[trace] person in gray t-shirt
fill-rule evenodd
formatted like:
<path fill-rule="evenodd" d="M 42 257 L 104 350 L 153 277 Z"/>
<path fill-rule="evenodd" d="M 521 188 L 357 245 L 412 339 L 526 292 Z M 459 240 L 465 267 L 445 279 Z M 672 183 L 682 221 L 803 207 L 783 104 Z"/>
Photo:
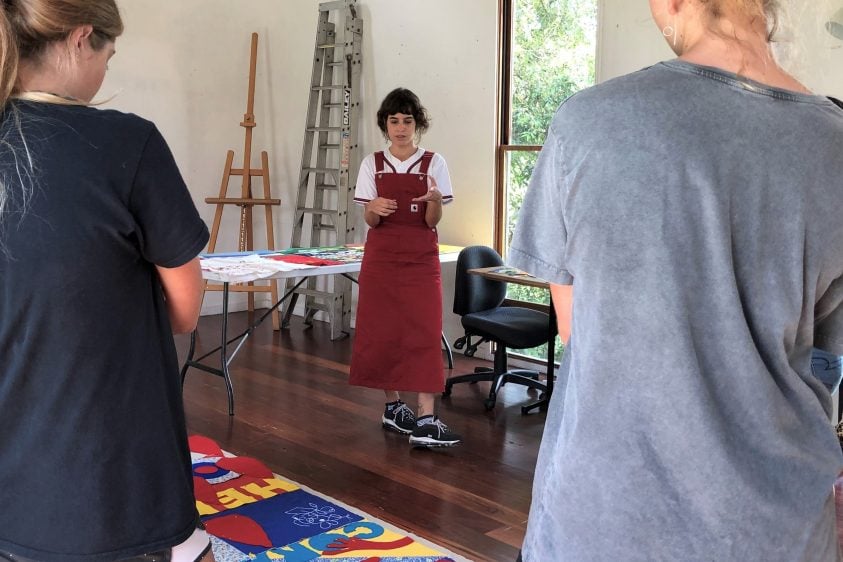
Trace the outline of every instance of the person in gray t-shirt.
<path fill-rule="evenodd" d="M 604 83 L 568 98 L 555 116 L 536 166 L 509 252 L 510 264 L 550 281 L 562 331 L 571 333 L 548 414 L 535 475 L 533 499 L 523 551 L 524 562 L 573 561 L 838 561 L 832 486 L 843 460 L 830 420 L 831 393 L 811 369 L 812 347 L 843 355 L 843 111 L 826 98 L 811 94 L 770 58 L 762 1 L 726 0 L 715 2 L 650 0 L 654 18 L 679 58 Z M 572 296 L 572 311 L 562 304 Z"/>

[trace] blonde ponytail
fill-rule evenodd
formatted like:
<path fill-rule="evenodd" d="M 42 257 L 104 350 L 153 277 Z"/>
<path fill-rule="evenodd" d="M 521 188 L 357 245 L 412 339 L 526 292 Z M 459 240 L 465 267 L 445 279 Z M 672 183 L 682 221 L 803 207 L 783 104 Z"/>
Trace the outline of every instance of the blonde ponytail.
<path fill-rule="evenodd" d="M 17 78 L 19 62 L 19 52 L 17 39 L 15 35 L 12 23 L 9 19 L 7 11 L 7 4 L 0 2 L 0 108 L 4 108 L 12 93 L 15 88 Z"/>

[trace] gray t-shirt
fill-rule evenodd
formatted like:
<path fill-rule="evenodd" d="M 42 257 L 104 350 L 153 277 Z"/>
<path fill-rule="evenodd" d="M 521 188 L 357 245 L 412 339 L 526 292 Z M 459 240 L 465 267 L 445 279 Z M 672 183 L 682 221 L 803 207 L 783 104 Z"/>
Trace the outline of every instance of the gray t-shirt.
<path fill-rule="evenodd" d="M 511 264 L 557 284 L 574 284 L 572 335 L 549 411 L 535 475 L 533 501 L 524 548 L 525 562 L 572 561 L 826 561 L 838 559 L 831 485 L 843 467 L 842 453 L 830 423 L 831 395 L 811 371 L 812 345 L 843 355 L 843 112 L 825 98 L 771 88 L 710 68 L 672 60 L 596 86 L 569 98 L 558 110 L 537 163 L 509 254 Z"/>

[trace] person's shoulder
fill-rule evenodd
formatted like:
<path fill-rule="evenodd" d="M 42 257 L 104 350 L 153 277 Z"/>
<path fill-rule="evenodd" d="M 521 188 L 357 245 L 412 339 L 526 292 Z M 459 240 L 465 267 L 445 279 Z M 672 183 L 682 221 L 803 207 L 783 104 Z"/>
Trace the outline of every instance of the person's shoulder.
<path fill-rule="evenodd" d="M 831 113 L 832 117 L 839 126 L 843 126 L 843 101 L 837 98 L 831 96 L 827 96 L 828 101 L 830 101 L 833 105 Z"/>
<path fill-rule="evenodd" d="M 90 107 L 85 107 L 89 118 L 93 120 L 98 120 L 104 124 L 122 128 L 126 130 L 136 131 L 147 135 L 157 128 L 152 121 L 135 114 L 114 109 L 110 109 Z"/>
<path fill-rule="evenodd" d="M 564 137 L 569 134 L 580 135 L 593 128 L 595 120 L 625 119 L 632 113 L 638 113 L 653 105 L 659 105 L 666 89 L 663 84 L 665 73 L 660 70 L 657 64 L 631 73 L 612 78 L 598 84 L 583 89 L 571 95 L 561 103 L 550 125 L 550 132 Z"/>
<path fill-rule="evenodd" d="M 137 139 L 141 142 L 145 142 L 153 131 L 157 130 L 153 122 L 134 114 L 112 109 L 105 109 L 92 106 L 80 105 L 69 105 L 39 102 L 19 101 L 14 106 L 31 121 L 43 127 L 60 128 L 65 127 L 74 134 L 97 137 L 114 137 L 122 140 Z"/>
<path fill-rule="evenodd" d="M 377 151 L 368 154 L 364 156 L 361 162 L 361 168 L 369 166 L 370 167 L 374 167 L 375 163 L 375 155 L 381 151 Z"/>
<path fill-rule="evenodd" d="M 619 101 L 633 94 L 639 94 L 642 88 L 648 89 L 656 89 L 664 75 L 660 70 L 660 65 L 652 65 L 636 71 L 606 80 L 600 83 L 583 89 L 573 94 L 563 102 L 562 106 L 574 106 L 600 104 L 604 103 L 608 100 L 613 101 Z"/>
<path fill-rule="evenodd" d="M 428 149 L 419 146 L 418 152 L 422 157 L 429 153 L 431 160 L 431 165 L 446 164 L 445 159 L 441 153 Z"/>

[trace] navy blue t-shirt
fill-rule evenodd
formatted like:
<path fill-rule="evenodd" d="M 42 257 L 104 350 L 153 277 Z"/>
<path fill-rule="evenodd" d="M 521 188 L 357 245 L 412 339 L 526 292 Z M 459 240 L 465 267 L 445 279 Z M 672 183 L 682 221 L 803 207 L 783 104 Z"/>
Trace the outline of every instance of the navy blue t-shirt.
<path fill-rule="evenodd" d="M 0 129 L 0 179 L 5 183 L 10 202 L 0 224 L 0 443 L 0 549 L 43 561 L 110 561 L 168 547 L 187 539 L 195 527 L 196 516 L 177 359 L 166 308 L 155 266 L 174 267 L 187 263 L 201 251 L 208 239 L 208 231 L 198 214 L 165 140 L 152 123 L 133 115 L 85 107 L 15 101 L 7 107 Z M 20 183 L 32 186 L 32 194 L 23 213 L 20 207 Z"/>

